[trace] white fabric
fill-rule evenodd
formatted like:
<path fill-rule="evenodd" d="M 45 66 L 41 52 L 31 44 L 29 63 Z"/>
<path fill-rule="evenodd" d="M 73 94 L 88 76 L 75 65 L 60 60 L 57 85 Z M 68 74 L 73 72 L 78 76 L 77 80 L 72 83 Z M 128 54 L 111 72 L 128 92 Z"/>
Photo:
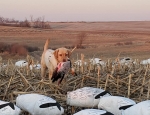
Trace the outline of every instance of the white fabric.
<path fill-rule="evenodd" d="M 14 104 L 15 109 L 13 109 L 9 106 L 6 106 L 0 109 L 0 115 L 19 115 L 21 113 L 21 109 L 19 108 L 15 105 Z M 6 104 L 11 102 L 0 101 L 0 105 Z"/>
<path fill-rule="evenodd" d="M 43 104 L 50 103 L 55 103 L 57 102 L 53 99 L 47 96 L 38 94 L 25 94 L 23 95 L 19 95 L 16 100 L 16 105 L 22 109 L 28 112 L 33 115 L 62 115 L 64 112 L 64 110 L 61 106 L 61 110 L 59 110 L 57 106 L 53 106 L 45 108 L 41 108 L 39 107 Z"/>
<path fill-rule="evenodd" d="M 114 114 L 115 115 L 121 115 L 121 111 L 123 110 L 119 110 L 119 108 L 125 106 L 129 105 L 133 105 L 136 104 L 135 101 L 134 101 L 130 99 L 125 97 L 115 96 L 111 96 L 107 97 L 104 97 L 100 98 L 99 105 L 98 103 L 98 108 L 101 109 L 108 111 Z"/>
<path fill-rule="evenodd" d="M 105 115 L 103 114 L 107 115 L 107 112 L 103 110 L 93 109 L 84 109 L 86 110 L 82 110 L 72 115 L 103 115 L 101 114 Z M 110 112 L 109 115 L 111 115 Z M 113 115 L 113 114 L 112 113 L 112 115 Z"/>
<path fill-rule="evenodd" d="M 99 100 L 101 97 L 99 97 L 98 99 L 94 99 L 96 98 L 94 97 L 101 93 L 105 91 L 103 89 L 88 87 L 83 87 L 85 88 L 81 88 L 74 91 L 68 92 L 67 93 L 67 104 L 72 106 L 85 107 L 94 107 L 98 106 Z M 108 93 L 103 96 L 110 96 L 110 94 Z"/>
<path fill-rule="evenodd" d="M 135 105 L 134 105 L 127 109 L 123 111 L 122 110 L 122 115 L 150 115 L 150 100 L 146 100 L 148 101 L 143 101 Z"/>

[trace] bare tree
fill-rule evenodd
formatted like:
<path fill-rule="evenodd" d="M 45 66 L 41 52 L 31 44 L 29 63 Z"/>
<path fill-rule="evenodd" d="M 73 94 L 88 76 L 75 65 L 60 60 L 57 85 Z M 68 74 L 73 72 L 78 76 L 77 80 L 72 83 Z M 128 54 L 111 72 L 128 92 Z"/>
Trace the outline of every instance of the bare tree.
<path fill-rule="evenodd" d="M 30 24 L 28 20 L 26 18 L 24 21 L 20 22 L 20 27 L 30 27 Z"/>
<path fill-rule="evenodd" d="M 30 15 L 31 21 L 32 23 L 33 21 L 33 15 Z"/>
<path fill-rule="evenodd" d="M 50 29 L 51 28 L 49 23 L 48 23 L 44 21 L 45 17 L 43 16 L 44 17 L 39 17 L 33 21 L 33 27 L 36 28 Z"/>
<path fill-rule="evenodd" d="M 0 17 L 0 24 L 3 24 L 4 22 L 4 18 L 2 17 Z"/>
<path fill-rule="evenodd" d="M 84 41 L 86 37 L 86 33 L 84 32 L 82 32 L 78 34 L 77 39 L 77 48 L 83 48 L 83 45 L 82 47 L 83 41 Z"/>

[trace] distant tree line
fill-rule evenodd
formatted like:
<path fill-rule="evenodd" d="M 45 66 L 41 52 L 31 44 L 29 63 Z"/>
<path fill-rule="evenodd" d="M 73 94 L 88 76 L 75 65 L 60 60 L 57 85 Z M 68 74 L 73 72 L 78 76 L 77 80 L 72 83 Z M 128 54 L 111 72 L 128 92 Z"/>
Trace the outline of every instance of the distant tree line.
<path fill-rule="evenodd" d="M 47 29 L 51 29 L 51 27 L 49 23 L 49 22 L 44 21 L 44 17 L 39 17 L 35 19 L 34 20 L 32 15 L 31 18 L 31 20 L 30 21 L 26 19 L 23 21 L 15 20 L 13 17 L 12 19 L 6 18 L 0 16 L 0 25 L 5 26 L 21 27 L 27 27 L 38 28 Z"/>

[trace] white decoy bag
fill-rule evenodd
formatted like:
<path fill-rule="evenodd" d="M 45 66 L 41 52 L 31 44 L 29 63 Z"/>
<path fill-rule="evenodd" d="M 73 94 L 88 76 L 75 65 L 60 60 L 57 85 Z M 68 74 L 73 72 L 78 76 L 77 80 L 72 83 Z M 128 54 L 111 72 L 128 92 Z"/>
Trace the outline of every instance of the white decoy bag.
<path fill-rule="evenodd" d="M 26 111 L 33 115 L 62 115 L 64 113 L 64 109 L 61 107 L 59 103 L 58 103 L 53 99 L 47 96 L 38 94 L 26 94 L 22 95 L 19 95 L 16 100 L 16 105 L 25 111 Z"/>

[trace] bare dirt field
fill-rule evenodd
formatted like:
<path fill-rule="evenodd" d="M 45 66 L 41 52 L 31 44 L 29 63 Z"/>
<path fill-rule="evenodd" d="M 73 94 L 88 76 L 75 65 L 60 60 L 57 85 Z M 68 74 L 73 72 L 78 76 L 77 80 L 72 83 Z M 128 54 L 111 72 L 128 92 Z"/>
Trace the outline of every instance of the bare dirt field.
<path fill-rule="evenodd" d="M 122 57 L 126 57 L 128 56 L 132 58 L 141 59 L 145 59 L 150 58 L 150 22 L 148 21 L 145 21 L 141 22 L 73 22 L 62 22 L 56 23 L 52 22 L 50 23 L 51 27 L 51 29 L 44 29 L 26 28 L 16 27 L 0 26 L 0 42 L 6 43 L 9 44 L 16 43 L 25 44 L 29 46 L 31 46 L 38 47 L 40 50 L 28 53 L 39 60 L 42 53 L 43 47 L 44 44 L 47 38 L 51 38 L 50 46 L 48 47 L 56 49 L 55 48 L 66 46 L 64 47 L 71 47 L 79 43 L 79 41 L 83 38 L 79 38 L 80 34 L 84 34 L 85 35 L 82 41 L 82 46 L 85 48 L 81 49 L 76 49 L 72 55 L 72 59 L 73 58 L 77 59 L 80 55 L 82 52 L 85 56 L 85 58 L 99 57 L 105 60 L 109 58 L 114 58 L 118 56 L 119 53 L 121 58 Z M 19 56 L 13 56 L 4 54 L 0 54 L 4 59 L 13 58 L 22 58 Z"/>

